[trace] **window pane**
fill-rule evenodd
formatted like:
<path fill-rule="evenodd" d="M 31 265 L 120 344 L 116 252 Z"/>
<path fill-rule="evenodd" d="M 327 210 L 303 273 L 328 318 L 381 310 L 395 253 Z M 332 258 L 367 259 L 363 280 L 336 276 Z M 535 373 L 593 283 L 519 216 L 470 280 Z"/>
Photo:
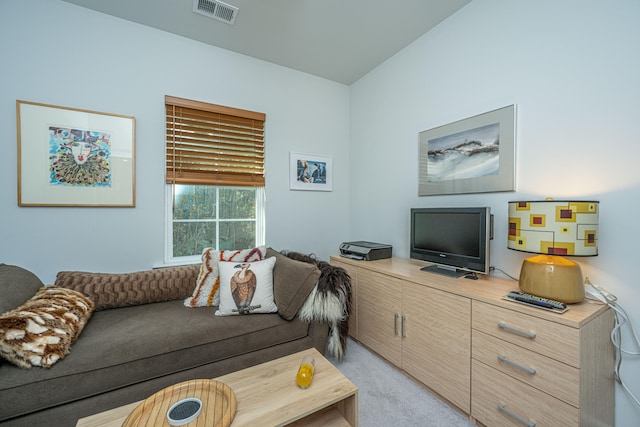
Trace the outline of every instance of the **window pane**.
<path fill-rule="evenodd" d="M 201 254 L 203 249 L 207 247 L 215 247 L 216 243 L 216 222 L 173 222 L 173 257 L 197 255 Z"/>
<path fill-rule="evenodd" d="M 173 219 L 210 219 L 215 218 L 216 208 L 216 186 L 190 185 L 176 184 L 174 188 L 175 194 L 175 199 L 173 211 Z"/>
<path fill-rule="evenodd" d="M 264 243 L 264 188 L 236 187 L 226 187 L 184 184 L 167 185 L 170 214 L 169 231 L 171 241 L 167 249 L 168 262 L 187 261 L 192 262 L 201 255 L 203 249 L 209 247 L 223 250 L 251 248 Z"/>
<path fill-rule="evenodd" d="M 231 188 L 221 187 L 219 192 L 220 202 L 220 209 L 219 214 L 221 219 L 255 219 L 256 188 Z"/>
<path fill-rule="evenodd" d="M 220 233 L 219 250 L 236 249 L 242 249 L 251 248 L 256 245 L 256 225 L 255 221 L 236 221 L 232 222 L 220 222 Z"/>

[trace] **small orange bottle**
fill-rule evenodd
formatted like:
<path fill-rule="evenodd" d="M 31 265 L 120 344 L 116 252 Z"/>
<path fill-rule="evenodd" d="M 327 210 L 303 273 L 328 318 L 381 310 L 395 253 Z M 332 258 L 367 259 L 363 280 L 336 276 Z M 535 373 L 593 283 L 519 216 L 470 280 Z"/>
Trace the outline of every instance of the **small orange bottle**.
<path fill-rule="evenodd" d="M 311 356 L 305 356 L 302 361 L 298 370 L 296 378 L 296 382 L 299 387 L 305 389 L 309 387 L 312 381 L 315 367 L 315 359 Z"/>

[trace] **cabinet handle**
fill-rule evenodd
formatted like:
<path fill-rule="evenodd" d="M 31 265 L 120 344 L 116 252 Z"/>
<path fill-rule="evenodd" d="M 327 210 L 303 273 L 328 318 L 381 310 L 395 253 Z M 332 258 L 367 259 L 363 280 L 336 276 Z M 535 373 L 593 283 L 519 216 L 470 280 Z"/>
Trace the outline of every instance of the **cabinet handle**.
<path fill-rule="evenodd" d="M 509 326 L 502 322 L 498 322 L 498 327 L 506 331 L 519 335 L 523 336 L 530 339 L 534 339 L 536 336 L 536 334 L 532 332 L 523 331 Z"/>
<path fill-rule="evenodd" d="M 398 334 L 398 317 L 399 317 L 398 313 L 394 313 L 394 335 L 397 336 Z"/>
<path fill-rule="evenodd" d="M 402 315 L 401 322 L 401 337 L 406 337 L 405 325 L 406 321 L 406 316 L 404 315 Z"/>
<path fill-rule="evenodd" d="M 511 411 L 506 408 L 504 404 L 501 403 L 497 405 L 497 409 L 503 412 L 521 423 L 528 427 L 535 427 L 535 423 L 527 420 Z"/>
<path fill-rule="evenodd" d="M 504 356 L 500 355 L 497 356 L 497 357 L 499 361 L 503 362 L 507 364 L 523 371 L 531 375 L 535 375 L 536 371 L 535 369 L 526 367 L 519 364 L 515 362 L 511 361 Z"/>

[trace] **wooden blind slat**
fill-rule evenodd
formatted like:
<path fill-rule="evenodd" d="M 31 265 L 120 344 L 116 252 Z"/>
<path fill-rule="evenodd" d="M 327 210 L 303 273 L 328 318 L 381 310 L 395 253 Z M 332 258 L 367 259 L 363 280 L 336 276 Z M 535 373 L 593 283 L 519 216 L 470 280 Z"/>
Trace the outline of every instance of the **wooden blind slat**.
<path fill-rule="evenodd" d="M 165 96 L 166 112 L 166 179 L 168 183 L 200 184 L 234 186 L 264 186 L 264 114 L 178 98 Z"/>
<path fill-rule="evenodd" d="M 260 139 L 252 138 L 238 138 L 237 136 L 227 137 L 219 136 L 215 138 L 210 138 L 206 136 L 200 136 L 196 134 L 191 134 L 175 133 L 168 136 L 168 139 L 177 143 L 190 144 L 200 146 L 214 146 L 219 143 L 223 145 L 236 145 L 240 147 L 263 147 L 263 143 Z"/>
<path fill-rule="evenodd" d="M 170 145 L 172 149 L 179 150 L 185 150 L 209 152 L 217 152 L 230 151 L 250 153 L 257 156 L 264 153 L 263 147 L 259 145 L 241 144 L 236 141 L 222 141 L 211 143 L 203 143 L 200 141 L 193 139 L 180 139 L 172 142 Z"/>

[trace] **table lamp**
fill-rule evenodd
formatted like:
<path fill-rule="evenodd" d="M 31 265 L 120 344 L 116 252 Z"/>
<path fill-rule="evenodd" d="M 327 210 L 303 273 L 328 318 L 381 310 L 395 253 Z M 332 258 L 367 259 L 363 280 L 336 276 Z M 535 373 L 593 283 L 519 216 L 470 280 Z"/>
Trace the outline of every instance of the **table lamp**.
<path fill-rule="evenodd" d="M 524 260 L 519 277 L 519 287 L 522 292 L 567 303 L 576 303 L 582 301 L 585 296 L 583 276 L 579 265 L 563 256 L 598 256 L 598 219 L 599 201 L 567 201 L 545 200 L 543 201 L 523 201 L 509 202 L 509 225 L 507 246 L 511 249 L 540 254 Z"/>

